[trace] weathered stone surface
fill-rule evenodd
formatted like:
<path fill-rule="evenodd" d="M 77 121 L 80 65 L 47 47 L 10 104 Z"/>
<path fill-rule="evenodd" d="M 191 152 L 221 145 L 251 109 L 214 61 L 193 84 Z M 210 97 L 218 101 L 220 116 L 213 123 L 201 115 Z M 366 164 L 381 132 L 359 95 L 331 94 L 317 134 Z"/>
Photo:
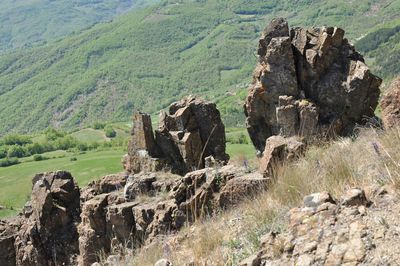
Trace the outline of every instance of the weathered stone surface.
<path fill-rule="evenodd" d="M 368 216 L 360 214 L 358 206 L 346 205 L 341 201 L 335 201 L 328 192 L 324 192 L 312 194 L 304 197 L 304 205 L 299 208 L 295 208 L 290 211 L 289 224 L 287 230 L 280 234 L 272 232 L 261 238 L 261 247 L 263 248 L 250 258 L 259 258 L 254 265 L 366 265 L 371 265 L 367 260 L 368 253 L 373 252 L 374 247 L 372 235 L 374 231 L 378 233 L 381 226 L 376 226 L 370 219 L 374 221 L 377 219 L 372 214 L 369 220 Z M 350 189 L 343 194 L 342 198 L 347 198 L 350 194 L 353 199 L 355 194 L 360 195 L 356 191 L 363 191 L 358 189 Z M 372 226 L 375 228 L 368 228 Z"/>
<path fill-rule="evenodd" d="M 151 118 L 149 114 L 139 112 L 135 112 L 133 116 L 133 125 L 131 133 L 132 137 L 129 143 L 128 150 L 128 154 L 133 155 L 139 150 L 144 150 L 148 152 L 150 156 L 156 156 L 158 151 L 155 143 L 152 125 Z"/>
<path fill-rule="evenodd" d="M 265 141 L 269 136 L 281 134 L 285 136 L 300 135 L 311 141 L 315 136 L 326 137 L 334 134 L 347 135 L 351 133 L 356 124 L 363 123 L 365 118 L 372 117 L 378 101 L 381 79 L 371 74 L 362 57 L 344 37 L 344 31 L 338 28 L 328 27 L 306 29 L 302 28 L 289 29 L 286 21 L 280 18 L 272 21 L 265 30 L 259 42 L 259 62 L 254 73 L 253 82 L 244 106 L 248 131 L 252 141 L 257 150 L 263 151 L 265 147 Z"/>
<path fill-rule="evenodd" d="M 266 189 L 270 180 L 258 175 L 247 175 L 240 177 L 234 178 L 227 181 L 225 186 L 221 189 L 220 194 L 218 199 L 220 207 L 225 208 L 230 207 L 243 201 L 247 199 L 251 199 L 259 193 Z"/>
<path fill-rule="evenodd" d="M 342 204 L 345 205 L 352 206 L 367 205 L 370 203 L 366 197 L 365 192 L 361 189 L 357 188 L 353 188 L 349 190 L 342 196 Z"/>
<path fill-rule="evenodd" d="M 28 218 L 21 224 L 21 227 L 15 239 L 16 257 L 16 265 L 73 265 L 73 260 L 72 255 L 78 253 L 78 240 L 77 225 L 80 221 L 79 215 L 80 211 L 80 192 L 70 173 L 61 171 L 46 173 L 35 176 L 31 200 L 32 211 Z"/>
<path fill-rule="evenodd" d="M 81 189 L 81 200 L 84 202 L 88 200 L 93 198 L 94 196 L 115 191 L 117 191 L 124 187 L 129 176 L 124 173 L 120 173 L 118 174 L 108 175 L 103 177 L 99 180 L 93 181 L 88 184 L 85 188 Z"/>
<path fill-rule="evenodd" d="M 107 238 L 106 210 L 108 194 L 101 194 L 86 202 L 83 207 L 81 215 L 82 221 L 78 228 L 79 234 L 79 244 L 80 264 L 84 266 L 89 265 L 99 260 L 99 256 L 101 252 L 109 253 L 110 249 L 110 242 Z"/>
<path fill-rule="evenodd" d="M 332 203 L 334 204 L 335 202 L 332 197 L 328 192 L 320 192 L 322 193 L 317 193 L 311 194 L 305 197 L 304 197 L 303 201 L 305 206 L 307 207 L 316 208 L 321 205 L 325 203 Z"/>
<path fill-rule="evenodd" d="M 394 80 L 385 94 L 381 99 L 380 103 L 382 110 L 382 117 L 383 123 L 385 128 L 392 128 L 400 125 L 400 76 L 394 79 Z"/>
<path fill-rule="evenodd" d="M 266 177 L 271 177 L 276 169 L 284 160 L 291 160 L 297 158 L 302 155 L 305 149 L 305 144 L 300 141 L 295 137 L 286 138 L 281 136 L 272 136 L 267 139 L 264 150 L 263 155 L 260 161 L 260 172 Z"/>
<path fill-rule="evenodd" d="M 129 200 L 131 200 L 135 199 L 138 195 L 142 194 L 146 194 L 148 195 L 155 191 L 155 188 L 153 184 L 157 179 L 156 175 L 153 173 L 141 173 L 143 174 L 138 174 L 129 176 L 126 184 L 124 188 L 124 197 Z"/>
<path fill-rule="evenodd" d="M 14 220 L 4 221 L 0 220 L 0 259 L 1 265 L 8 266 L 12 266 L 16 265 L 16 254 L 14 245 L 16 236 L 17 236 L 18 232 L 21 222 L 21 220 L 17 218 L 13 219 Z"/>
<path fill-rule="evenodd" d="M 225 129 L 221 119 L 220 114 L 214 103 L 207 102 L 194 97 L 188 97 L 179 102 L 174 103 L 170 106 L 169 115 L 163 111 L 160 114 L 160 121 L 158 129 L 155 132 L 155 141 L 151 127 L 151 121 L 148 115 L 140 114 L 134 116 L 134 126 L 132 132 L 132 139 L 130 142 L 128 155 L 123 159 L 124 168 L 131 173 L 148 172 L 152 172 L 166 169 L 182 175 L 193 170 L 204 168 L 205 158 L 211 156 L 220 164 L 224 164 L 228 161 L 229 157 L 225 152 Z"/>
<path fill-rule="evenodd" d="M 161 259 L 157 261 L 154 265 L 155 266 L 172 266 L 173 264 L 169 261 L 166 259 Z"/>

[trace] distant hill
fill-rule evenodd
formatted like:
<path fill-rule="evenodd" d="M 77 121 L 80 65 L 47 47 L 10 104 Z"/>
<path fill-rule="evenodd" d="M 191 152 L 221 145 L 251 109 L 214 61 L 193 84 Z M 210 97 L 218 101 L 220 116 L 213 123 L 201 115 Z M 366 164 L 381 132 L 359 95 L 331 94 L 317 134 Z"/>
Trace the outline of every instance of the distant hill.
<path fill-rule="evenodd" d="M 159 4 L 142 10 L 133 11 L 116 19 L 110 23 L 99 24 L 85 31 L 69 36 L 64 39 L 38 47 L 10 52 L 0 57 L 0 134 L 15 131 L 23 132 L 40 130 L 49 126 L 70 128 L 100 120 L 115 121 L 129 120 L 134 108 L 153 113 L 185 95 L 197 94 L 217 102 L 225 120 L 230 125 L 243 124 L 242 105 L 256 60 L 254 55 L 260 33 L 272 17 L 281 16 L 287 17 L 291 26 L 301 25 L 305 26 L 326 25 L 343 27 L 346 31 L 346 37 L 364 52 L 374 72 L 387 79 L 400 72 L 398 63 L 399 51 L 400 0 L 385 1 L 307 0 L 289 1 L 232 0 L 228 1 L 212 0 L 163 1 Z"/>
<path fill-rule="evenodd" d="M 115 16 L 124 13 L 131 9 L 153 3 L 158 2 L 154 0 L 72 0 L 2 0 L 0 3 L 0 52 L 13 48 L 24 47 L 28 47 L 36 43 L 41 43 L 61 37 L 88 27 L 98 22 L 110 21 Z"/>

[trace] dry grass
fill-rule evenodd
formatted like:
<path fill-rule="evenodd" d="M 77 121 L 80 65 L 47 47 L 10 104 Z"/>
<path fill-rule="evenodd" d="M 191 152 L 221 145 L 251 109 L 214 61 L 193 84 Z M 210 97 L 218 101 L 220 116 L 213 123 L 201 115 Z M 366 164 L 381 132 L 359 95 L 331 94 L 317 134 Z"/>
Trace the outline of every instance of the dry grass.
<path fill-rule="evenodd" d="M 277 167 L 275 181 L 268 191 L 259 195 L 256 199 L 245 201 L 241 206 L 212 217 L 208 217 L 196 222 L 193 226 L 183 229 L 178 235 L 170 237 L 166 240 L 153 245 L 151 249 L 142 249 L 136 258 L 135 265 L 154 265 L 154 262 L 161 258 L 167 258 L 176 265 L 184 265 L 190 261 L 197 265 L 236 265 L 244 258 L 258 250 L 260 237 L 270 231 L 281 231 L 285 229 L 287 211 L 291 208 L 299 205 L 306 194 L 322 191 L 328 191 L 335 197 L 339 197 L 346 188 L 353 187 L 363 187 L 388 184 L 400 189 L 400 129 L 395 129 L 384 132 L 371 129 L 363 129 L 356 140 L 348 138 L 339 140 L 323 146 L 310 148 L 304 157 L 293 163 Z"/>

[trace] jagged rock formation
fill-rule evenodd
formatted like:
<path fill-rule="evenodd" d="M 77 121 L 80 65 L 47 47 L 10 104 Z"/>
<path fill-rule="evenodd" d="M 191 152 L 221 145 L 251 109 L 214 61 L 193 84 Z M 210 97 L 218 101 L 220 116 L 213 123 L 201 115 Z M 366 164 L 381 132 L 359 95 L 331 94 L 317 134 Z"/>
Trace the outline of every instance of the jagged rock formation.
<path fill-rule="evenodd" d="M 350 134 L 357 123 L 362 123 L 365 118 L 373 117 L 379 98 L 381 79 L 371 74 L 362 57 L 344 37 L 344 30 L 334 27 L 326 27 L 305 29 L 298 27 L 289 30 L 286 20 L 279 18 L 272 21 L 264 31 L 260 39 L 258 52 L 259 62 L 254 72 L 252 85 L 244 106 L 248 131 L 254 145 L 261 153 L 264 149 L 266 139 L 273 135 L 279 135 L 288 136 L 299 135 L 309 139 L 316 135 L 324 136 L 333 134 L 346 135 Z"/>
<path fill-rule="evenodd" d="M 191 172 L 182 177 L 167 172 L 145 173 L 128 175 L 124 173 L 106 176 L 97 181 L 92 182 L 80 192 L 70 173 L 61 171 L 36 175 L 33 179 L 33 188 L 30 202 L 25 205 L 24 210 L 17 218 L 0 222 L 0 265 L 91 265 L 111 253 L 117 253 L 128 248 L 134 249 L 148 243 L 161 236 L 178 230 L 186 223 L 191 223 L 201 216 L 211 214 L 218 210 L 232 207 L 244 198 L 250 198 L 268 186 L 269 180 L 256 173 L 248 173 L 247 169 L 227 165 L 220 168 L 206 168 Z"/>
<path fill-rule="evenodd" d="M 23 215 L 8 221 L 1 222 L 0 231 L 0 261 L 2 265 L 70 265 L 74 264 L 74 258 L 78 253 L 78 239 L 77 226 L 80 221 L 80 210 L 79 189 L 71 176 L 68 172 L 58 171 L 59 172 L 46 173 L 38 175 L 33 178 L 33 186 L 31 200 L 25 205 Z"/>
<path fill-rule="evenodd" d="M 79 227 L 79 241 L 80 255 L 79 262 L 83 265 L 90 265 L 99 260 L 99 253 L 108 254 L 112 251 L 116 252 L 125 246 L 135 248 L 145 243 L 149 243 L 158 236 L 177 231 L 187 222 L 191 222 L 201 215 L 211 214 L 216 209 L 231 207 L 239 202 L 243 197 L 249 198 L 259 192 L 268 185 L 268 179 L 263 178 L 260 174 L 246 173 L 246 169 L 229 165 L 218 169 L 207 168 L 188 173 L 183 177 L 164 172 L 131 174 L 123 182 L 120 175 L 105 176 L 102 180 L 92 183 L 82 191 L 83 198 L 81 215 L 82 221 Z M 115 188 L 111 191 L 105 190 L 104 187 Z M 111 187 L 105 184 L 118 184 Z M 121 186 L 122 183 L 126 184 L 122 190 Z"/>
<path fill-rule="evenodd" d="M 349 190 L 340 198 L 336 200 L 327 192 L 316 193 L 305 197 L 303 207 L 290 210 L 289 224 L 286 232 L 280 233 L 272 232 L 262 237 L 261 242 L 262 249 L 258 252 L 241 263 L 244 266 L 250 265 L 254 266 L 263 265 L 297 265 L 301 266 L 310 265 L 388 265 L 397 264 L 399 259 L 397 254 L 398 242 L 398 199 L 396 192 L 377 187 L 379 188 L 370 189 L 369 197 L 374 201 L 367 199 L 366 194 L 362 189 L 354 188 Z"/>
<path fill-rule="evenodd" d="M 181 101 L 174 103 L 169 107 L 169 115 L 162 111 L 160 115 L 159 127 L 155 132 L 155 137 L 153 133 L 151 119 L 149 115 L 138 112 L 134 114 L 133 121 L 132 138 L 130 142 L 127 155 L 124 159 L 124 168 L 129 172 L 133 173 L 157 171 L 170 168 L 172 172 L 177 173 L 182 175 L 193 170 L 204 168 L 205 158 L 211 156 L 220 163 L 224 164 L 228 161 L 229 157 L 225 152 L 225 129 L 215 104 L 198 99 L 194 97 L 189 97 Z"/>
<path fill-rule="evenodd" d="M 400 76 L 393 81 L 388 90 L 382 98 L 380 103 L 382 110 L 382 117 L 383 123 L 385 128 L 392 128 L 400 124 Z"/>

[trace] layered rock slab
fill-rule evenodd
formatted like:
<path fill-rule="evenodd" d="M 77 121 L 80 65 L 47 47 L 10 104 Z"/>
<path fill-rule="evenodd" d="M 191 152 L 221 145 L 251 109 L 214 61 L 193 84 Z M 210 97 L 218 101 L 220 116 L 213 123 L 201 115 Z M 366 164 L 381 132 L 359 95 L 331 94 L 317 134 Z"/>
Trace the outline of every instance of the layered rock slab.
<path fill-rule="evenodd" d="M 294 136 L 299 135 L 311 140 L 316 136 L 349 135 L 357 124 L 362 124 L 365 120 L 374 116 L 374 111 L 378 102 L 381 79 L 372 74 L 364 63 L 364 59 L 344 37 L 344 30 L 334 27 L 325 27 L 305 29 L 300 27 L 289 29 L 286 19 L 279 18 L 272 21 L 264 31 L 260 39 L 258 53 L 259 61 L 253 75 L 253 83 L 250 89 L 244 106 L 248 131 L 252 141 L 257 150 L 261 152 L 265 149 L 265 140 L 272 135 Z"/>

